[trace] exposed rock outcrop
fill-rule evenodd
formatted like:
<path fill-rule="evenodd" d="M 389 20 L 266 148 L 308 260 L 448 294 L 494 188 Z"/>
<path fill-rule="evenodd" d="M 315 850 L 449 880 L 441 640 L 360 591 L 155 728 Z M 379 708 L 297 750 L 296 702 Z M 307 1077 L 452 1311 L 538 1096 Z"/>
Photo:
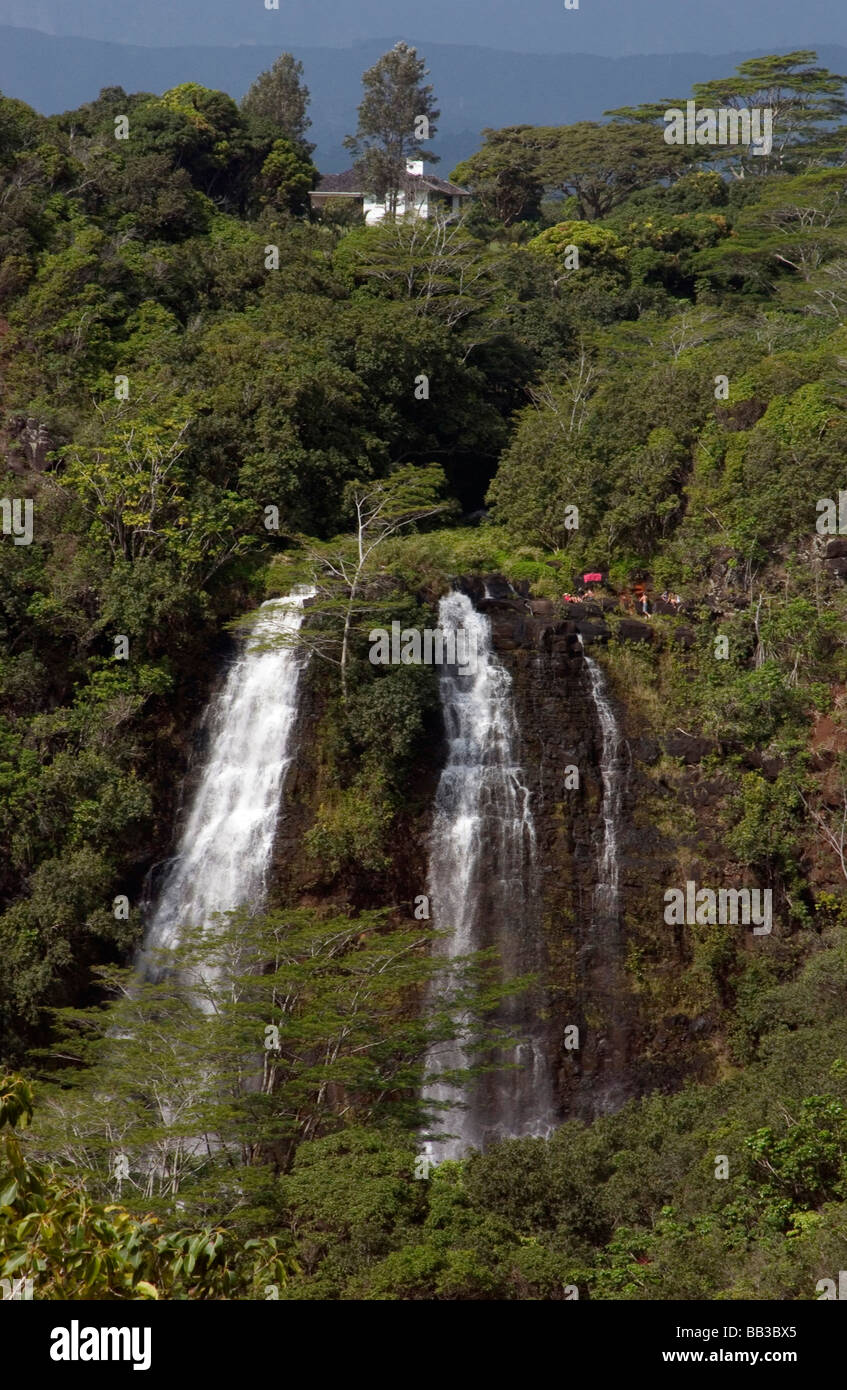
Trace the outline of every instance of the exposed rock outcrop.
<path fill-rule="evenodd" d="M 11 472 L 21 476 L 34 472 L 43 472 L 49 467 L 48 454 L 55 448 L 55 444 L 46 425 L 34 417 L 13 416 L 6 419 L 2 433 L 2 444 L 7 466 Z"/>

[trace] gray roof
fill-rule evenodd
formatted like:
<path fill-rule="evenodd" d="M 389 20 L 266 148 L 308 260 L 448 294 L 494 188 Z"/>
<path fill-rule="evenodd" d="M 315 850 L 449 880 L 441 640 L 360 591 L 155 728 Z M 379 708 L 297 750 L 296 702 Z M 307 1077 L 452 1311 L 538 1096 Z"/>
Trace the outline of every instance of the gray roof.
<path fill-rule="evenodd" d="M 323 175 L 315 191 L 321 193 L 330 193 L 347 194 L 362 193 L 359 181 L 353 169 L 340 173 Z"/>
<path fill-rule="evenodd" d="M 367 190 L 363 188 L 355 170 L 351 169 L 340 173 L 323 175 L 315 191 L 320 194 L 356 195 L 364 196 Z M 451 196 L 471 196 L 470 190 L 425 173 L 421 175 L 406 175 L 406 183 L 411 186 L 420 185 L 432 191 Z"/>
<path fill-rule="evenodd" d="M 470 190 L 452 183 L 448 181 L 440 179 L 432 175 L 423 174 L 422 179 L 423 184 L 434 191 L 457 196 L 471 196 Z M 422 176 L 409 176 L 415 178 Z"/>

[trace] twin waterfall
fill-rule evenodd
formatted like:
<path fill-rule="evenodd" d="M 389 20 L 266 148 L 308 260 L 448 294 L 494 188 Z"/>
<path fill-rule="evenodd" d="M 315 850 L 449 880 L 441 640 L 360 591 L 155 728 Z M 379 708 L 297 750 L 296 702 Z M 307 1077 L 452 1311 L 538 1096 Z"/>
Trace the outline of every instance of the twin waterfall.
<path fill-rule="evenodd" d="M 448 754 L 437 789 L 431 838 L 428 883 L 432 925 L 443 934 L 437 949 L 450 960 L 495 947 L 504 982 L 526 974 L 543 978 L 545 962 L 536 858 L 536 836 L 527 783 L 518 758 L 519 739 L 509 674 L 493 650 L 490 620 L 462 593 L 452 592 L 440 602 L 439 622 L 444 633 L 466 631 L 474 658 L 469 669 L 443 666 L 439 683 Z M 209 711 L 210 747 L 180 841 L 140 952 L 139 969 L 148 979 L 158 978 L 157 951 L 177 946 L 187 925 L 211 926 L 215 914 L 264 903 L 286 774 L 293 760 L 299 683 L 305 661 L 290 641 L 303 621 L 303 604 L 314 591 L 300 588 L 287 598 L 267 602 Z M 468 1017 L 457 1041 L 432 1046 L 426 1065 L 425 1099 L 434 1103 L 430 1131 L 445 1136 L 427 1146 L 435 1160 L 458 1157 L 499 1137 L 550 1134 L 558 1121 L 545 996 L 541 983 L 501 1001 L 493 1020 L 506 1040 L 482 1073 L 462 1090 L 447 1079 L 472 1063 L 469 1040 L 480 1020 Z M 589 973 L 593 987 L 610 999 L 620 953 L 618 831 L 624 773 L 620 759 L 620 737 L 599 666 L 585 658 L 602 739 L 603 827 L 594 898 Z M 620 1099 L 604 1077 L 599 1109 L 611 1108 Z M 274 636 L 288 636 L 289 643 L 273 644 Z"/>
<path fill-rule="evenodd" d="M 273 637 L 292 637 L 302 623 L 304 602 L 315 591 L 300 586 L 287 598 L 265 602 L 251 633 L 209 710 L 210 748 L 177 852 L 144 941 L 138 968 L 149 978 L 157 976 L 155 952 L 178 946 L 184 926 L 209 924 L 214 915 L 246 905 L 260 907 L 264 900 L 284 781 L 294 755 L 292 735 L 296 720 L 298 687 L 303 663 L 302 655 L 289 645 L 272 645 Z"/>

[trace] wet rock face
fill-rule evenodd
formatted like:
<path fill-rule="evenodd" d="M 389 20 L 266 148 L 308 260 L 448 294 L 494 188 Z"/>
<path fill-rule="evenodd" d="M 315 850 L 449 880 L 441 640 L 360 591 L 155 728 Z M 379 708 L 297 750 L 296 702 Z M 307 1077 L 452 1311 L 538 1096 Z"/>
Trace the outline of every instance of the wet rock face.
<path fill-rule="evenodd" d="M 603 645 L 608 642 L 610 635 L 609 627 L 603 622 L 582 621 L 577 624 L 577 630 L 583 642 L 586 647 L 596 644 Z"/>
<path fill-rule="evenodd" d="M 520 603 L 513 595 L 479 603 L 491 620 L 495 649 L 512 677 L 515 710 L 520 732 L 519 760 L 529 789 L 537 839 L 538 881 L 547 960 L 545 983 L 550 1012 L 547 1040 L 561 1115 L 588 1119 L 619 1107 L 624 1100 L 654 1089 L 674 1089 L 688 1077 L 708 1075 L 713 1021 L 701 1020 L 697 1030 L 678 1008 L 667 1009 L 636 989 L 628 960 L 646 957 L 660 977 L 676 975 L 686 962 L 688 942 L 663 922 L 664 889 L 675 881 L 677 840 L 652 824 L 657 809 L 675 825 L 677 800 L 698 819 L 690 849 L 707 863 L 722 862 L 722 848 L 702 836 L 728 792 L 724 780 L 705 778 L 701 764 L 717 748 L 713 742 L 676 731 L 676 736 L 639 726 L 623 695 L 607 689 L 621 737 L 620 754 L 626 770 L 617 823 L 620 916 L 617 940 L 599 931 L 595 896 L 605 835 L 603 819 L 603 735 L 586 660 L 592 649 L 583 631 L 590 623 L 605 629 L 602 618 L 574 613 L 580 607 L 535 600 Z M 684 771 L 678 792 L 649 772 L 663 755 L 674 757 Z M 628 640 L 651 641 L 654 635 L 651 623 L 632 619 Z"/>
<path fill-rule="evenodd" d="M 385 839 L 386 869 L 379 873 L 360 865 L 355 869 L 346 868 L 333 877 L 308 849 L 306 837 L 315 824 L 318 808 L 328 789 L 324 765 L 327 730 L 328 685 L 323 664 L 313 659 L 303 675 L 299 689 L 297 722 L 292 737 L 297 753 L 286 775 L 283 813 L 278 822 L 269 882 L 269 906 L 333 904 L 342 912 L 383 906 L 395 909 L 398 922 L 407 925 L 412 918 L 416 896 L 426 892 L 429 836 L 436 788 L 446 756 L 446 745 L 438 711 L 433 712 L 427 727 L 427 736 L 418 761 L 409 771 L 410 796 L 390 836 Z"/>
<path fill-rule="evenodd" d="M 651 1089 L 674 1089 L 688 1077 L 711 1075 L 714 1023 L 710 1017 L 694 1030 L 671 986 L 661 997 L 639 988 L 641 961 L 657 990 L 676 978 L 690 956 L 685 933 L 663 923 L 663 891 L 678 881 L 679 847 L 704 864 L 722 863 L 723 847 L 707 833 L 728 793 L 725 779 L 705 776 L 700 761 L 715 745 L 678 730 L 669 750 L 669 733 L 647 725 L 609 675 L 606 689 L 620 729 L 626 776 L 618 819 L 620 936 L 616 957 L 597 933 L 595 896 L 604 844 L 603 797 L 603 734 L 586 659 L 593 651 L 579 631 L 588 622 L 604 626 L 602 614 L 575 616 L 574 607 L 526 596 L 496 576 L 474 576 L 453 581 L 491 621 L 494 649 L 510 676 L 519 736 L 516 757 L 529 790 L 537 845 L 537 886 L 546 961 L 543 982 L 549 1007 L 544 1037 L 561 1117 L 591 1118 Z M 425 893 L 435 793 L 447 753 L 440 713 L 435 710 L 427 742 L 408 778 L 408 803 L 383 846 L 390 865 L 384 873 L 348 872 L 330 880 L 318 869 L 304 842 L 326 790 L 327 682 L 321 664 L 312 663 L 301 684 L 297 759 L 290 771 L 275 853 L 272 902 L 337 903 L 339 910 L 390 905 L 404 923 L 410 921 L 416 894 Z M 667 756 L 675 765 L 669 780 L 660 763 Z M 496 877 L 492 845 L 489 877 Z"/>

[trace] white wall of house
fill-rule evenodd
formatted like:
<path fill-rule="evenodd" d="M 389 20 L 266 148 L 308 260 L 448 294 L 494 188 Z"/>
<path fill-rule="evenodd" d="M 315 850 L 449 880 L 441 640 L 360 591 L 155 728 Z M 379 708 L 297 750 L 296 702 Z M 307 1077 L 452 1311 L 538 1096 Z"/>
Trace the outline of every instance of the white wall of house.
<path fill-rule="evenodd" d="M 425 218 L 430 216 L 429 190 L 423 189 L 419 195 L 415 194 L 409 199 L 408 206 L 405 193 L 401 192 L 398 196 L 397 203 L 397 217 L 404 217 L 409 214 Z M 365 195 L 364 205 L 365 221 L 370 225 L 381 223 L 387 217 L 387 209 L 385 201 L 376 199 L 373 195 Z"/>
<path fill-rule="evenodd" d="M 411 215 L 427 219 L 436 215 L 436 210 L 444 211 L 446 204 L 433 196 L 430 189 L 423 186 L 411 188 L 408 195 L 405 190 L 398 194 L 396 214 L 400 218 Z M 368 225 L 376 225 L 383 222 L 388 214 L 386 202 L 371 194 L 363 194 L 363 210 L 365 221 Z M 407 172 L 410 176 L 422 178 L 424 173 L 424 162 L 409 160 L 407 164 Z M 455 216 L 459 215 L 463 200 L 459 195 L 453 195 L 451 201 L 451 214 Z M 357 194 L 348 196 L 362 196 Z"/>

